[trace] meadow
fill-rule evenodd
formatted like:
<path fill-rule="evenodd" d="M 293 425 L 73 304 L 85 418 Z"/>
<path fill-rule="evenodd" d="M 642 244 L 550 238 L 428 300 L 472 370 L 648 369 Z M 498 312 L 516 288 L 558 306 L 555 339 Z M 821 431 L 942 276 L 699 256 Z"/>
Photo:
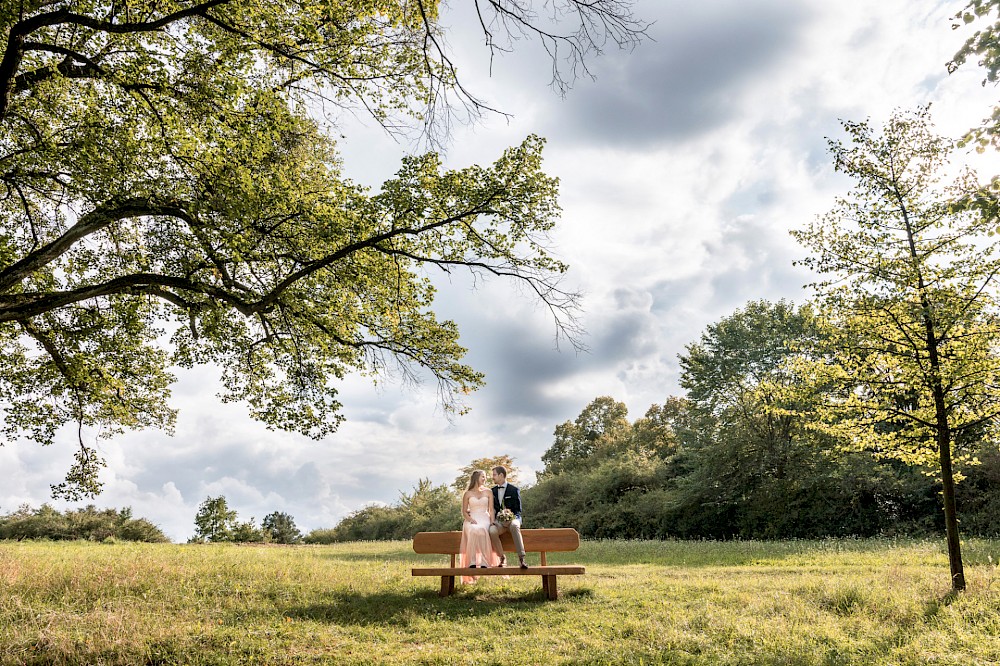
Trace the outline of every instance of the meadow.
<path fill-rule="evenodd" d="M 786 664 L 1000 664 L 1000 540 L 967 540 L 964 544 L 969 590 L 957 596 L 949 595 L 947 559 L 942 541 L 907 540 L 748 542 L 612 541 L 584 542 L 579 552 L 552 555 L 549 562 L 585 564 L 587 576 L 560 578 L 560 600 L 545 601 L 538 578 L 486 578 L 446 599 L 437 597 L 438 579 L 410 577 L 410 566 L 441 563 L 441 556 L 415 556 L 409 542 L 351 543 L 327 546 L 270 546 L 0 542 L 0 664 Z"/>

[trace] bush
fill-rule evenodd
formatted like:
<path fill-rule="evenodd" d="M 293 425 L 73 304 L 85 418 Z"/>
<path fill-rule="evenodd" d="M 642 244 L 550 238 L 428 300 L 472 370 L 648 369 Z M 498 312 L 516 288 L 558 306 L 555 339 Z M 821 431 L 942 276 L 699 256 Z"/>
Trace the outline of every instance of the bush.
<path fill-rule="evenodd" d="M 523 492 L 524 519 L 526 527 L 574 527 L 586 538 L 652 538 L 664 536 L 661 515 L 668 496 L 663 489 L 668 479 L 667 461 L 639 453 L 627 451 L 614 458 L 608 459 L 584 472 L 549 476 Z"/>
<path fill-rule="evenodd" d="M 337 542 L 336 533 L 336 528 L 327 528 L 325 529 L 315 529 L 309 532 L 304 538 L 304 543 L 313 545 L 320 544 L 329 544 Z"/>
<path fill-rule="evenodd" d="M 401 494 L 399 502 L 394 506 L 371 505 L 353 512 L 331 529 L 314 530 L 306 539 L 306 543 L 327 543 L 362 540 L 392 540 L 411 539 L 415 533 L 422 531 L 444 531 L 460 529 L 462 524 L 460 498 L 452 489 L 445 485 L 432 486 L 428 479 L 422 479 L 411 494 Z"/>
<path fill-rule="evenodd" d="M 0 540 L 44 539 L 53 540 L 85 540 L 104 542 L 109 540 L 160 543 L 170 542 L 168 538 L 157 526 L 144 519 L 133 519 L 131 509 L 127 507 L 121 510 L 111 509 L 99 510 L 93 505 L 63 513 L 44 503 L 38 510 L 26 505 L 19 508 L 16 512 L 0 517 Z"/>
<path fill-rule="evenodd" d="M 253 518 L 250 521 L 238 523 L 233 527 L 228 540 L 238 543 L 265 543 L 270 541 L 267 533 L 262 529 L 257 527 Z"/>
<path fill-rule="evenodd" d="M 984 448 L 977 454 L 982 464 L 970 466 L 964 471 L 967 478 L 957 485 L 956 493 L 963 535 L 976 535 L 995 538 L 1000 536 L 1000 495 L 997 491 L 1000 486 L 1000 451 Z"/>

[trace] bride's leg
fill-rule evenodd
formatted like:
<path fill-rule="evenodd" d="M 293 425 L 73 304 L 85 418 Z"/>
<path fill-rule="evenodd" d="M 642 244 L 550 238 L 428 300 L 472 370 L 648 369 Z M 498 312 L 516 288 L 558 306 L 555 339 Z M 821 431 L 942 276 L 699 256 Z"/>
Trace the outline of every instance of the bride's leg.
<path fill-rule="evenodd" d="M 477 564 L 483 568 L 487 568 L 491 565 L 490 558 L 490 552 L 492 548 L 490 540 L 488 527 L 481 527 L 481 539 L 479 540 L 476 554 Z"/>

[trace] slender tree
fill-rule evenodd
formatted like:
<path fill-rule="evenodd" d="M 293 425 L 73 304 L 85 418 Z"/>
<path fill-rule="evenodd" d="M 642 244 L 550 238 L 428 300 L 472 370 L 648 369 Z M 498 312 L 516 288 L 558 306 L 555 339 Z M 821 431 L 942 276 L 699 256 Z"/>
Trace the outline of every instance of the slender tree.
<path fill-rule="evenodd" d="M 374 194 L 342 177 L 335 142 L 339 114 L 365 112 L 393 133 L 417 128 L 438 139 L 458 109 L 476 113 L 489 108 L 460 83 L 444 42 L 439 0 L 27 0 L 0 3 L 0 372 L 4 439 L 24 436 L 46 445 L 65 423 L 77 426 L 78 459 L 58 491 L 70 497 L 97 493 L 100 463 L 84 431 L 110 436 L 127 428 L 172 428 L 176 414 L 167 401 L 174 366 L 214 365 L 222 370 L 222 400 L 246 402 L 252 416 L 272 426 L 322 438 L 341 422 L 336 384 L 348 372 L 362 372 L 377 378 L 424 369 L 439 382 L 445 408 L 461 409 L 461 396 L 481 385 L 482 375 L 464 363 L 455 324 L 434 317 L 431 272 L 463 269 L 518 281 L 549 306 L 563 332 L 570 330 L 574 296 L 558 286 L 565 266 L 548 252 L 548 235 L 558 215 L 557 182 L 541 170 L 542 139 L 530 137 L 488 165 L 445 171 L 437 154 L 407 157 L 397 175 Z M 646 28 L 631 15 L 631 0 L 557 0 L 545 3 L 556 23 L 537 17 L 540 2 L 472 0 L 489 50 L 503 50 L 521 36 L 541 41 L 553 60 L 553 81 L 560 91 L 585 69 L 585 58 L 609 43 L 633 46 Z"/>
<path fill-rule="evenodd" d="M 232 541 L 234 531 L 237 527 L 237 511 L 229 509 L 225 496 L 207 497 L 199 506 L 195 519 L 196 530 L 194 540 L 206 540 L 211 542 Z"/>
<path fill-rule="evenodd" d="M 977 212 L 950 204 L 979 190 L 975 174 L 965 171 L 949 186 L 939 184 L 953 144 L 934 134 L 927 107 L 913 113 L 896 112 L 880 133 L 867 122 L 843 122 L 849 142 L 829 141 L 835 167 L 856 181 L 850 196 L 838 200 L 834 210 L 793 234 L 812 254 L 804 263 L 822 276 L 813 286 L 829 328 L 831 363 L 824 364 L 825 381 L 835 380 L 840 388 L 826 406 L 829 425 L 842 440 L 906 462 L 935 468 L 941 482 L 952 586 L 957 591 L 965 588 L 955 497 L 955 465 L 963 456 L 955 447 L 969 431 L 985 436 L 1000 410 L 998 347 L 1000 343 L 995 292 L 1000 262 L 1000 242 L 990 235 L 996 225 Z"/>

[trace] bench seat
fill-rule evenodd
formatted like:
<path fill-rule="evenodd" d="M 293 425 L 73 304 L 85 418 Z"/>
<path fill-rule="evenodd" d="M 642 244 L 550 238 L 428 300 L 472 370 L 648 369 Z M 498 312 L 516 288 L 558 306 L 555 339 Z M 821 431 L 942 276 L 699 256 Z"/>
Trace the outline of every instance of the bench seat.
<path fill-rule="evenodd" d="M 434 568 L 412 568 L 412 576 L 484 576 L 549 575 L 582 575 L 586 573 L 585 567 L 573 565 L 569 566 L 556 565 L 538 566 L 530 566 L 524 570 L 516 565 L 507 567 L 483 568 L 440 567 Z"/>
<path fill-rule="evenodd" d="M 456 576 L 519 576 L 532 575 L 541 577 L 544 590 L 548 599 L 558 599 L 557 575 L 582 575 L 586 573 L 585 567 L 573 565 L 546 565 L 546 552 L 567 552 L 576 550 L 580 544 L 579 534 L 572 528 L 551 529 L 522 529 L 521 533 L 526 553 L 540 553 L 541 564 L 523 569 L 514 562 L 512 567 L 508 557 L 508 566 L 489 568 L 455 567 L 455 560 L 460 548 L 461 532 L 422 532 L 415 535 L 413 543 L 414 551 L 421 554 L 442 554 L 451 556 L 451 565 L 439 567 L 414 567 L 411 572 L 413 576 L 441 576 L 440 596 L 447 596 L 454 593 Z M 500 537 L 505 552 L 516 552 L 510 535 L 506 533 Z"/>

